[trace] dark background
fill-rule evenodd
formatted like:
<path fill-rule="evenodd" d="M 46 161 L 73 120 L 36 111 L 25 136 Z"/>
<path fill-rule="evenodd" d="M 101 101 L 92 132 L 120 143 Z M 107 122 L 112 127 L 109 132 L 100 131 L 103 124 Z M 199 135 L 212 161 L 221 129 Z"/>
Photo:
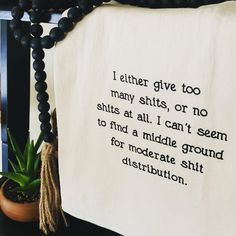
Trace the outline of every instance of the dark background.
<path fill-rule="evenodd" d="M 76 219 L 75 218 L 68 215 L 67 216 L 71 227 L 65 228 L 62 221 L 61 226 L 58 232 L 54 234 L 49 234 L 52 236 L 78 236 L 76 235 L 85 236 L 118 236 L 120 235 L 105 229 L 83 221 Z M 15 222 L 11 220 L 5 216 L 0 212 L 0 236 L 44 236 L 44 234 L 38 230 L 39 226 L 38 227 L 38 222 L 34 223 L 21 223 Z"/>

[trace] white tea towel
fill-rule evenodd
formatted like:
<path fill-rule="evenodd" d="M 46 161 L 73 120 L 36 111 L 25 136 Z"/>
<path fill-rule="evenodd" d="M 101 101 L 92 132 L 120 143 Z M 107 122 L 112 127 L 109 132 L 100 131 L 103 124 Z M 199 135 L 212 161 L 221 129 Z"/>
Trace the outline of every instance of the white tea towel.
<path fill-rule="evenodd" d="M 227 2 L 222 4 L 207 6 L 196 9 L 149 9 L 109 5 L 100 7 L 83 19 L 67 37 L 64 41 L 56 45 L 55 58 L 55 83 L 59 136 L 59 158 L 61 189 L 64 210 L 75 217 L 94 223 L 127 236 L 236 236 L 236 158 L 234 149 L 236 145 L 236 2 Z"/>

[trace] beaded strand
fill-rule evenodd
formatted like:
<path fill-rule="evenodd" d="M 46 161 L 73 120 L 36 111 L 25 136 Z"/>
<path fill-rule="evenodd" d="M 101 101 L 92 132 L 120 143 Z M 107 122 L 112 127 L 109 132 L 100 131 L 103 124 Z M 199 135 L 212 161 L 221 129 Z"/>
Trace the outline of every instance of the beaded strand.
<path fill-rule="evenodd" d="M 41 123 L 40 128 L 44 135 L 43 140 L 50 143 L 54 140 L 54 136 L 52 132 L 52 127 L 50 123 L 50 113 L 49 115 L 50 106 L 48 102 L 49 96 L 47 92 L 47 87 L 46 80 L 47 76 L 45 70 L 45 64 L 43 60 L 45 55 L 43 50 L 52 48 L 56 43 L 64 39 L 67 33 L 73 29 L 75 24 L 83 19 L 85 15 L 93 11 L 93 9 L 101 5 L 105 2 L 109 2 L 112 0 L 32 0 L 19 0 L 18 6 L 13 7 L 11 14 L 13 18 L 9 25 L 14 34 L 14 38 L 21 43 L 21 45 L 28 48 L 32 48 L 32 56 L 34 60 L 33 65 L 35 72 L 34 76 L 36 81 L 35 86 L 35 90 L 37 91 L 37 95 L 39 115 L 39 120 Z M 154 8 L 173 7 L 197 7 L 201 5 L 223 2 L 222 0 L 116 0 L 123 4 L 129 4 L 144 7 Z M 51 28 L 49 35 L 43 36 L 43 28 L 40 23 L 43 22 L 47 22 L 50 18 L 51 9 L 69 8 L 70 8 L 67 13 L 67 17 L 62 17 L 59 21 L 57 27 Z M 32 24 L 30 28 L 30 32 L 27 32 L 23 29 L 21 20 L 24 15 L 24 12 L 28 12 Z"/>
<path fill-rule="evenodd" d="M 52 48 L 56 42 L 63 40 L 67 33 L 72 30 L 75 24 L 83 19 L 85 15 L 91 12 L 96 7 L 100 6 L 104 2 L 108 2 L 111 0 L 77 0 L 75 6 L 73 6 L 68 10 L 67 17 L 63 17 L 58 21 L 58 25 L 50 30 L 49 35 L 43 36 L 42 38 L 43 28 L 40 23 L 47 20 L 49 7 L 47 1 L 49 0 L 32 0 L 31 2 L 28 0 L 19 0 L 18 6 L 13 7 L 11 14 L 13 18 L 10 23 L 10 27 L 13 32 L 15 39 L 20 42 L 23 47 L 32 48 L 33 68 L 35 72 L 34 76 L 36 81 L 35 85 L 35 89 L 37 92 L 37 96 L 39 115 L 39 120 L 41 123 L 40 128 L 44 135 L 43 138 L 45 142 L 53 143 L 54 137 L 52 131 L 52 127 L 50 123 L 50 106 L 48 102 L 49 98 L 47 91 L 47 85 L 46 81 L 47 75 L 45 71 L 45 64 L 43 60 L 45 55 L 44 50 Z M 30 32 L 25 32 L 22 26 L 22 22 L 21 20 L 25 11 L 29 14 L 31 23 Z"/>

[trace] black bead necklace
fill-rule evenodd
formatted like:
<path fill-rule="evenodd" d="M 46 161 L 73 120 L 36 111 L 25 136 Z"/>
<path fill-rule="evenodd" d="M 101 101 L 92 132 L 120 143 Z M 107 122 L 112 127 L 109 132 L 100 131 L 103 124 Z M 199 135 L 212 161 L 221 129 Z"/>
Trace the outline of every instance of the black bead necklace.
<path fill-rule="evenodd" d="M 47 92 L 47 87 L 46 80 L 47 76 L 45 70 L 45 64 L 43 60 L 45 55 L 44 50 L 52 48 L 56 42 L 63 40 L 67 33 L 72 30 L 74 26 L 78 21 L 82 20 L 84 16 L 92 11 L 95 7 L 99 6 L 104 2 L 108 2 L 111 0 L 78 0 L 75 5 L 68 10 L 67 17 L 63 17 L 58 21 L 58 26 L 51 29 L 49 35 L 42 37 L 43 32 L 43 28 L 40 23 L 46 21 L 49 13 L 48 0 L 19 0 L 18 6 L 13 7 L 12 12 L 12 16 L 13 18 L 10 23 L 10 27 L 14 34 L 14 38 L 21 43 L 22 46 L 32 48 L 32 56 L 34 60 L 33 65 L 35 72 L 34 76 L 36 81 L 35 88 L 37 92 L 38 107 L 39 113 L 39 119 L 41 123 L 40 128 L 44 135 L 43 138 L 45 142 L 53 142 L 54 138 L 52 131 L 52 127 L 50 123 L 50 106 L 48 102 L 49 96 Z M 21 20 L 25 11 L 29 14 L 31 23 L 30 32 L 27 32 L 23 29 Z"/>
<path fill-rule="evenodd" d="M 32 56 L 34 60 L 33 65 L 35 72 L 35 77 L 36 81 L 35 88 L 37 92 L 38 107 L 39 113 L 40 111 L 39 118 L 41 124 L 40 128 L 44 135 L 43 141 L 51 143 L 54 139 L 50 122 L 50 113 L 49 115 L 50 106 L 48 102 L 49 96 L 47 92 L 47 87 L 46 80 L 47 76 L 45 70 L 45 64 L 43 60 L 45 55 L 44 53 L 44 49 L 49 49 L 53 47 L 56 42 L 63 40 L 67 33 L 72 30 L 75 24 L 83 19 L 85 15 L 93 11 L 93 9 L 101 5 L 105 2 L 109 2 L 112 0 L 19 0 L 18 6 L 13 7 L 12 12 L 12 16 L 13 18 L 10 23 L 10 27 L 14 34 L 14 38 L 22 44 L 22 46 L 32 48 Z M 224 2 L 221 0 L 117 0 L 118 2 L 144 7 L 154 8 L 169 7 L 195 7 L 206 4 Z M 41 37 L 43 33 L 43 28 L 40 23 L 43 22 L 47 22 L 50 18 L 50 9 L 63 8 L 71 7 L 70 8 L 67 13 L 67 17 L 63 17 L 58 21 L 58 26 L 51 29 L 49 35 Z M 23 29 L 21 20 L 25 11 L 29 14 L 31 23 L 30 32 L 27 32 Z"/>

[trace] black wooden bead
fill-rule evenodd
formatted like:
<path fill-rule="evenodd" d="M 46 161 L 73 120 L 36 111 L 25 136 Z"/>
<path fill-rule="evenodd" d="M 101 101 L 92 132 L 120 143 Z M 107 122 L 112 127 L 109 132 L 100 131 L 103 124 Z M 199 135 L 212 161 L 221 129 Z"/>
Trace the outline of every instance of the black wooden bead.
<path fill-rule="evenodd" d="M 173 4 L 175 8 L 176 7 L 180 7 L 181 8 L 182 7 L 186 7 L 187 5 L 187 1 L 185 0 L 174 0 Z"/>
<path fill-rule="evenodd" d="M 32 51 L 32 55 L 33 59 L 38 60 L 42 60 L 44 58 L 45 54 L 43 50 L 41 49 L 36 49 Z M 32 40 L 31 41 L 32 43 Z"/>
<path fill-rule="evenodd" d="M 129 3 L 125 0 L 116 0 L 120 3 L 125 4 Z"/>
<path fill-rule="evenodd" d="M 22 27 L 20 26 L 22 25 L 20 20 L 16 19 L 12 19 L 9 24 L 10 29 L 13 31 Z"/>
<path fill-rule="evenodd" d="M 65 34 L 64 33 L 60 28 L 56 27 L 55 27 L 51 29 L 49 34 L 52 39 L 56 42 L 61 41 L 63 39 L 64 39 Z"/>
<path fill-rule="evenodd" d="M 38 108 L 39 111 L 42 112 L 48 112 L 50 108 L 50 106 L 48 102 L 42 102 L 44 103 L 39 103 Z"/>
<path fill-rule="evenodd" d="M 172 0 L 161 0 L 160 3 L 160 7 L 163 8 L 169 8 L 171 6 L 172 2 Z"/>
<path fill-rule="evenodd" d="M 21 42 L 20 40 L 22 46 L 26 48 L 29 48 L 30 46 L 31 37 L 29 35 L 25 35 L 21 38 Z"/>
<path fill-rule="evenodd" d="M 92 3 L 93 1 L 93 5 L 98 6 L 100 6 L 103 2 L 103 0 L 93 0 Z"/>
<path fill-rule="evenodd" d="M 14 32 L 14 38 L 18 41 L 20 41 L 23 36 L 25 35 L 22 29 L 16 29 Z"/>
<path fill-rule="evenodd" d="M 125 4 L 128 4 L 133 5 L 134 1 L 132 0 L 123 0 L 122 3 L 125 1 Z"/>
<path fill-rule="evenodd" d="M 27 10 L 31 8 L 31 5 L 29 0 L 19 0 L 19 1 L 18 5 L 25 10 Z"/>
<path fill-rule="evenodd" d="M 202 1 L 201 0 L 195 1 L 197 0 L 188 0 L 188 7 L 193 7 L 194 8 L 200 6 Z"/>
<path fill-rule="evenodd" d="M 37 60 L 33 62 L 33 67 L 35 71 L 43 71 L 45 67 L 45 63 L 41 60 Z"/>
<path fill-rule="evenodd" d="M 32 9 L 40 9 L 38 10 L 46 9 L 47 5 L 47 4 L 46 0 L 32 0 Z"/>
<path fill-rule="evenodd" d="M 161 3 L 160 5 L 161 0 L 156 1 L 158 0 L 148 0 L 148 7 L 151 8 L 156 8 L 161 7 Z"/>
<path fill-rule="evenodd" d="M 47 88 L 47 84 L 44 82 L 36 82 L 35 86 L 35 90 L 40 93 L 45 92 Z"/>
<path fill-rule="evenodd" d="M 39 114 L 39 118 L 40 122 L 49 122 L 51 118 L 50 114 L 47 112 L 43 113 L 41 113 Z"/>
<path fill-rule="evenodd" d="M 31 35 L 38 37 L 42 35 L 43 33 L 43 27 L 41 25 L 37 24 L 32 24 L 34 25 L 31 25 L 30 29 Z"/>
<path fill-rule="evenodd" d="M 132 5 L 139 6 L 140 4 L 140 2 L 139 4 L 140 0 L 138 1 L 134 0 L 130 0 Z M 157 3 L 159 1 L 156 0 L 152 0 L 155 1 Z M 148 0 L 147 0 L 145 1 L 150 1 Z"/>
<path fill-rule="evenodd" d="M 22 18 L 24 14 L 24 10 L 18 6 L 17 6 L 13 7 L 13 8 L 11 12 L 12 17 L 16 19 L 21 19 Z"/>
<path fill-rule="evenodd" d="M 206 5 L 209 4 L 214 4 L 222 2 L 221 0 L 203 0 L 202 4 Z"/>
<path fill-rule="evenodd" d="M 61 6 L 62 4 L 62 0 L 58 1 L 52 0 L 50 0 L 50 3 L 49 3 L 52 8 L 57 10 L 63 7 Z"/>
<path fill-rule="evenodd" d="M 138 3 L 136 0 L 128 0 L 128 4 L 135 5 L 135 6 L 139 4 Z M 148 5 L 147 7 L 149 7 Z M 149 3 L 149 0 L 148 1 Z"/>
<path fill-rule="evenodd" d="M 47 11 L 43 12 L 41 14 L 42 19 L 41 17 L 41 22 L 49 22 L 51 18 L 51 12 Z"/>
<path fill-rule="evenodd" d="M 54 45 L 54 40 L 49 36 L 44 36 L 41 41 L 41 46 L 46 49 L 49 49 L 53 47 Z"/>
<path fill-rule="evenodd" d="M 87 14 L 90 13 L 93 9 L 93 4 L 92 0 L 77 0 L 77 3 L 83 12 L 83 13 Z"/>
<path fill-rule="evenodd" d="M 71 21 L 76 23 L 77 22 L 81 20 L 82 20 L 83 16 L 83 13 L 81 9 L 76 7 L 71 7 L 73 8 L 70 8 L 67 14 L 68 17 Z"/>
<path fill-rule="evenodd" d="M 66 18 L 68 17 L 64 17 L 60 19 L 58 23 L 58 26 L 62 31 L 67 32 L 71 31 L 73 28 L 73 24 L 70 19 Z"/>
<path fill-rule="evenodd" d="M 42 13 L 39 11 L 33 11 L 31 12 L 30 13 L 30 21 L 33 23 L 40 23 L 42 21 L 43 17 Z"/>
<path fill-rule="evenodd" d="M 49 95 L 45 92 L 41 92 L 43 93 L 39 93 L 37 96 L 38 103 L 39 102 L 47 102 L 49 98 Z"/>
<path fill-rule="evenodd" d="M 31 39 L 31 41 L 30 45 L 32 49 L 41 49 L 42 48 L 41 45 L 41 38 L 39 37 L 35 37 Z"/>
<path fill-rule="evenodd" d="M 213 4 L 224 2 L 221 0 L 203 0 L 202 5 Z"/>
<path fill-rule="evenodd" d="M 45 71 L 39 71 L 35 72 L 35 77 L 36 81 L 42 82 L 40 81 L 45 81 L 47 76 Z"/>
<path fill-rule="evenodd" d="M 148 0 L 140 0 L 137 5 L 141 7 L 147 7 L 148 5 Z"/>
<path fill-rule="evenodd" d="M 49 143 L 53 142 L 54 138 L 54 136 L 52 132 L 48 132 L 44 134 L 43 139 L 44 141 Z"/>
<path fill-rule="evenodd" d="M 103 0 L 93 0 L 93 5 L 97 7 L 98 7 L 103 4 Z"/>
<path fill-rule="evenodd" d="M 40 128 L 43 133 L 44 132 L 50 132 L 52 128 L 51 124 L 49 122 L 45 123 L 47 122 L 43 123 L 40 125 Z"/>

